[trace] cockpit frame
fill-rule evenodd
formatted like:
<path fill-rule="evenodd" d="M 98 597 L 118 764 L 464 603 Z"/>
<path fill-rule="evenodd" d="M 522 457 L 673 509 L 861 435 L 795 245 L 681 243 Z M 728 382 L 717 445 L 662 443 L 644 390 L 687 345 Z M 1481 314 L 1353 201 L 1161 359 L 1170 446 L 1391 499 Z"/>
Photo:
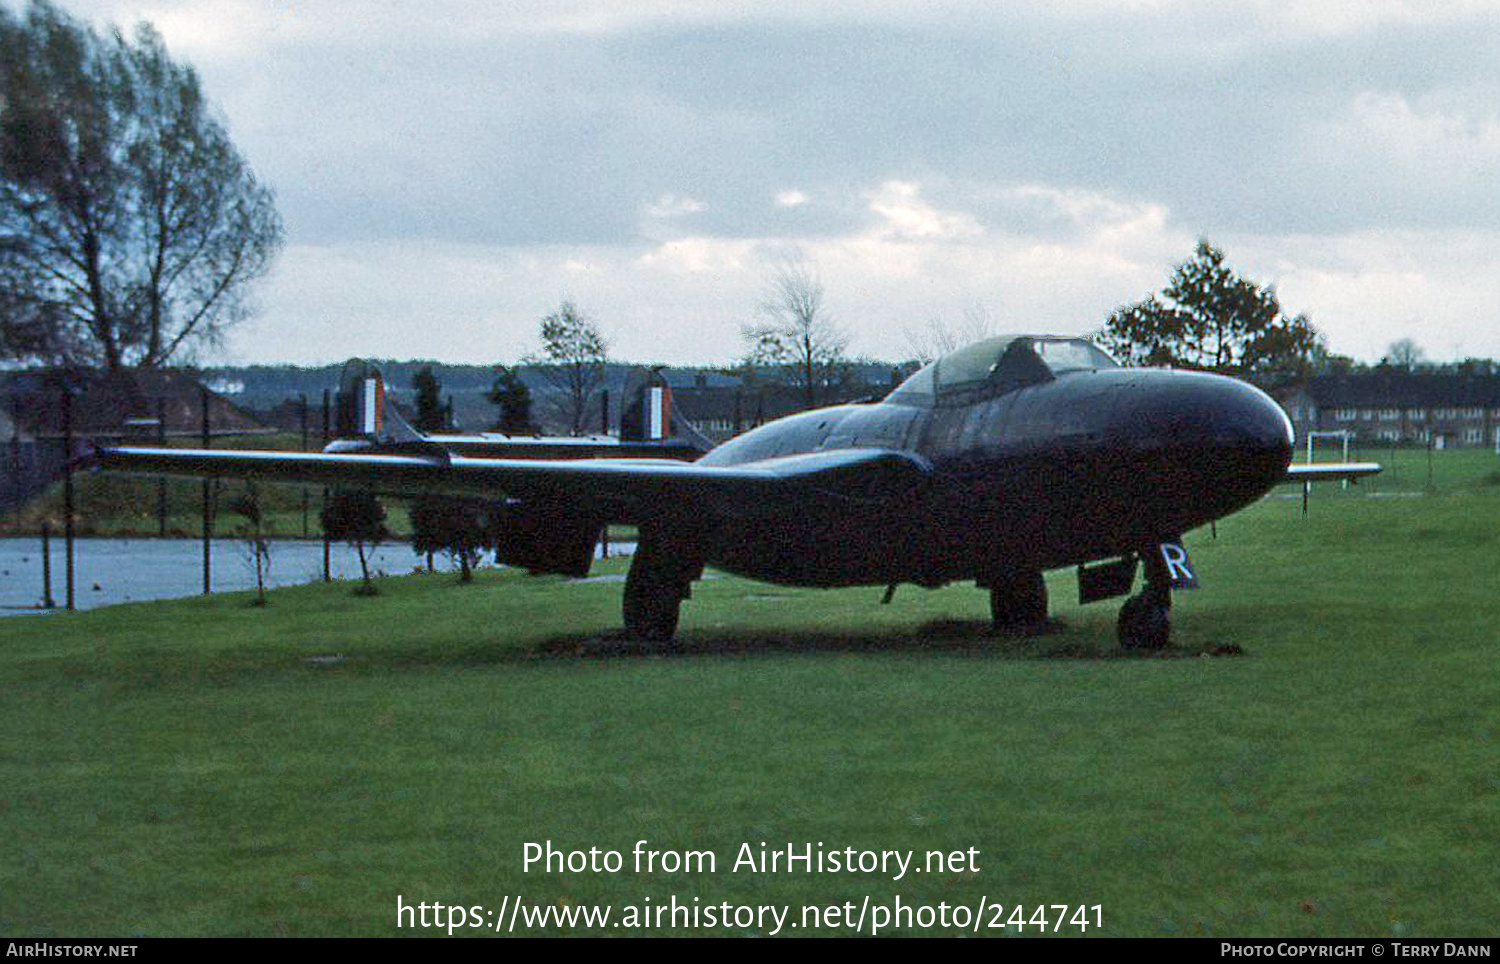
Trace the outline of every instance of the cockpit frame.
<path fill-rule="evenodd" d="M 1073 372 L 1117 368 L 1119 363 L 1084 338 L 1030 335 L 1004 335 L 982 341 L 953 352 L 919 370 L 894 390 L 887 400 L 894 403 L 930 407 L 962 406 L 1032 385 L 1042 384 Z"/>

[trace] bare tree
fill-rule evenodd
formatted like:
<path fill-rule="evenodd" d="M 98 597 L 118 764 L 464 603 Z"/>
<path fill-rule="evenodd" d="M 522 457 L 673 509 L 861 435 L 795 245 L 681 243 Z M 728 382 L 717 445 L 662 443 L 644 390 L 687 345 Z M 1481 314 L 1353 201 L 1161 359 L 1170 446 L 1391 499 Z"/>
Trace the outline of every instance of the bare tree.
<path fill-rule="evenodd" d="M 243 539 L 247 564 L 252 568 L 256 579 L 257 594 L 251 605 L 262 607 L 267 605 L 266 583 L 270 576 L 271 564 L 270 526 L 266 521 L 255 483 L 247 481 L 243 493 L 230 501 L 227 508 L 244 519 L 244 524 L 237 527 L 237 534 Z"/>
<path fill-rule="evenodd" d="M 983 301 L 975 301 L 964 310 L 962 321 L 951 328 L 941 315 L 934 315 L 923 329 L 906 329 L 904 333 L 908 348 L 917 362 L 924 365 L 961 347 L 998 335 L 995 319 Z"/>
<path fill-rule="evenodd" d="M 594 320 L 569 300 L 563 300 L 557 312 L 543 318 L 540 327 L 542 355 L 531 360 L 557 394 L 556 404 L 574 436 L 580 435 L 595 398 L 603 385 L 606 371 L 608 344 Z"/>
<path fill-rule="evenodd" d="M 1419 366 L 1425 359 L 1425 352 L 1412 338 L 1403 338 L 1389 345 L 1384 361 L 1392 366 L 1412 370 Z"/>
<path fill-rule="evenodd" d="M 44 0 L 33 0 L 23 19 L 0 6 L 0 307 L 8 317 L 0 329 L 0 355 L 121 368 L 159 366 L 197 346 L 213 344 L 249 312 L 248 285 L 267 271 L 283 239 L 272 191 L 258 182 L 205 97 L 192 67 L 172 59 L 155 29 L 142 22 L 129 40 L 117 28 L 102 36 Z"/>
<path fill-rule="evenodd" d="M 770 265 L 765 293 L 757 309 L 760 321 L 742 326 L 741 333 L 747 344 L 747 365 L 768 366 L 782 370 L 790 384 L 802 391 L 806 408 L 816 407 L 822 392 L 841 379 L 847 366 L 845 353 L 849 339 L 831 319 L 824 305 L 825 289 L 814 268 L 798 251 Z"/>

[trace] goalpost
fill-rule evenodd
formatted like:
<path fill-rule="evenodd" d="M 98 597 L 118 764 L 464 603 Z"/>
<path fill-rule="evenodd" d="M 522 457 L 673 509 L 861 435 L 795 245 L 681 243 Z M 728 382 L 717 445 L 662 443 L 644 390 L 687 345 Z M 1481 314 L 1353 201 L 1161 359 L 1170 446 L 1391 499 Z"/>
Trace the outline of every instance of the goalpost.
<path fill-rule="evenodd" d="M 1349 430 L 1321 430 L 1306 432 L 1307 452 L 1307 460 L 1310 464 L 1314 459 L 1314 443 L 1316 438 L 1328 438 L 1341 440 L 1341 461 L 1347 463 L 1349 459 L 1350 443 L 1354 436 L 1353 432 Z"/>
<path fill-rule="evenodd" d="M 1340 462 L 1348 463 L 1351 442 L 1354 438 L 1354 432 L 1347 430 L 1316 430 L 1306 432 L 1307 456 L 1307 461 L 1310 465 L 1314 460 L 1314 447 L 1315 439 L 1338 439 L 1341 444 Z M 1306 503 L 1310 485 L 1304 483 L 1304 514 L 1306 511 Z M 1347 478 L 1340 481 L 1340 488 L 1347 490 L 1350 483 Z"/>

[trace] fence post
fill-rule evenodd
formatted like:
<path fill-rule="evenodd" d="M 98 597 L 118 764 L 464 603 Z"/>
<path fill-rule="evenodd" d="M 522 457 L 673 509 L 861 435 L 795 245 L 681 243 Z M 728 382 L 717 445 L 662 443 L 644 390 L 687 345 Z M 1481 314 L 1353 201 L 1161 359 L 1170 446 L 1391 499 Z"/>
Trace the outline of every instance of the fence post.
<path fill-rule="evenodd" d="M 52 596 L 51 583 L 50 544 L 50 524 L 44 519 L 41 525 L 41 532 L 44 592 L 42 605 L 44 609 L 56 609 L 56 603 Z"/>
<path fill-rule="evenodd" d="M 63 433 L 64 439 L 64 497 L 66 608 L 70 611 L 75 610 L 74 521 L 74 493 L 72 463 L 73 454 L 72 401 L 71 392 L 65 389 L 62 396 Z"/>
<path fill-rule="evenodd" d="M 167 529 L 167 480 L 163 477 L 157 477 L 157 506 L 159 537 L 165 537 Z M 157 442 L 159 447 L 165 447 L 166 443 L 165 412 L 166 404 L 164 398 L 158 398 L 156 404 L 157 426 Z"/>
<path fill-rule="evenodd" d="M 10 451 L 9 466 L 4 493 L 4 502 L 8 504 L 13 503 L 18 507 L 23 504 L 23 494 L 26 489 L 22 464 L 22 453 L 18 425 L 13 425 L 13 433 L 9 446 Z"/>
<path fill-rule="evenodd" d="M 322 406 L 322 435 L 323 445 L 325 450 L 330 441 L 330 392 L 326 387 L 323 391 Z M 326 528 L 320 525 L 323 537 L 323 579 L 325 583 L 331 582 L 330 542 Z M 329 488 L 325 486 L 322 492 L 322 508 L 325 513 L 329 502 Z"/>
<path fill-rule="evenodd" d="M 308 448 L 308 400 L 305 393 L 299 393 L 300 409 L 300 438 L 301 451 L 306 452 Z M 301 488 L 302 502 L 302 535 L 305 540 L 309 535 L 310 492 L 304 484 Z"/>
<path fill-rule="evenodd" d="M 211 591 L 211 554 L 213 481 L 209 478 L 204 478 L 202 485 L 202 544 L 203 566 L 203 594 L 208 595 Z M 201 386 L 201 440 L 203 448 L 208 449 L 211 443 L 210 414 L 210 394 L 207 386 Z"/>

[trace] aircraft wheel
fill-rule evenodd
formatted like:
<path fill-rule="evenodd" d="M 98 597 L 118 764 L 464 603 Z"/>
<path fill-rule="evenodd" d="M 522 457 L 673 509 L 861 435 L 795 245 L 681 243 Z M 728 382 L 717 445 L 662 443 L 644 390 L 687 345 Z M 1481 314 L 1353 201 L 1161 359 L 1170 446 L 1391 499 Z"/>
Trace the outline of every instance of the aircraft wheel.
<path fill-rule="evenodd" d="M 1005 631 L 1023 631 L 1035 629 L 1046 621 L 1048 608 L 1046 585 L 1041 572 L 1030 572 L 1017 575 L 1004 581 L 997 581 L 990 586 L 991 613 L 994 629 Z"/>
<path fill-rule="evenodd" d="M 649 572 L 649 567 L 633 562 L 628 572 L 623 599 L 623 615 L 626 632 L 632 637 L 653 641 L 670 641 L 675 634 L 680 612 L 681 594 L 671 582 L 657 574 Z"/>
<path fill-rule="evenodd" d="M 1170 608 L 1145 595 L 1137 595 L 1129 598 L 1121 609 L 1117 624 L 1118 639 L 1122 647 L 1137 649 L 1161 649 L 1167 646 L 1170 635 Z"/>

